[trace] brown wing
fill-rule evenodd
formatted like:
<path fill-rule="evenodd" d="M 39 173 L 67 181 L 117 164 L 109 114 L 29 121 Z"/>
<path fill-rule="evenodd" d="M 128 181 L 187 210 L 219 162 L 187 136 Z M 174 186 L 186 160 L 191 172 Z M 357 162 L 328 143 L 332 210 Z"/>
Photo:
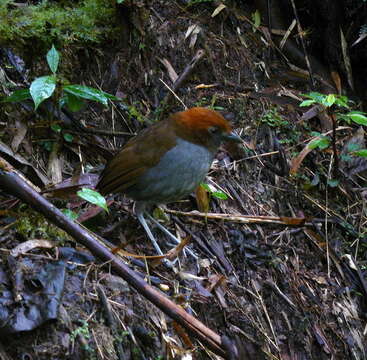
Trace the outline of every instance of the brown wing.
<path fill-rule="evenodd" d="M 148 128 L 126 143 L 119 153 L 107 164 L 101 175 L 97 188 L 103 194 L 123 192 L 136 183 L 138 178 L 143 175 L 146 170 L 156 165 L 162 156 L 176 144 L 174 131 L 169 119 L 160 122 Z"/>

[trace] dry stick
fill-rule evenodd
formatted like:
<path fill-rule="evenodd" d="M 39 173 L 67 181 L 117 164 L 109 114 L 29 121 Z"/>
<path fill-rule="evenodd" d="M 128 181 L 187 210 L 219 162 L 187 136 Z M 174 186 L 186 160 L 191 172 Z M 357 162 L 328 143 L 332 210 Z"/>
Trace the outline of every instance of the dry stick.
<path fill-rule="evenodd" d="M 279 224 L 289 226 L 313 226 L 313 223 L 309 220 L 315 220 L 310 218 L 283 217 L 267 216 L 238 215 L 215 213 L 202 213 L 198 211 L 185 212 L 169 209 L 165 209 L 165 213 L 166 212 L 176 215 L 200 217 L 207 219 L 211 219 L 228 221 L 240 223 L 250 224 L 254 223 L 259 224 Z"/>
<path fill-rule="evenodd" d="M 113 314 L 112 315 L 111 307 L 109 303 L 106 295 L 102 287 L 103 286 L 98 285 L 97 288 L 97 293 L 100 300 L 103 308 L 105 312 L 107 326 L 110 328 L 111 333 L 113 337 L 113 341 L 117 357 L 119 360 L 123 360 L 127 359 L 127 358 L 124 353 L 122 346 L 122 341 L 118 339 L 118 331 L 116 321 Z"/>
<path fill-rule="evenodd" d="M 172 86 L 171 89 L 173 93 L 184 83 L 191 74 L 195 67 L 198 63 L 204 56 L 205 55 L 205 51 L 201 49 L 199 49 L 189 63 L 182 72 Z M 162 102 L 162 109 L 164 109 L 172 95 L 172 93 L 168 92 Z"/>
<path fill-rule="evenodd" d="M 308 68 L 309 76 L 310 74 L 311 87 L 314 88 L 315 84 L 315 83 L 312 70 L 311 65 L 306 47 L 303 35 L 303 31 L 301 25 L 298 15 L 294 0 L 290 0 L 297 23 L 297 27 L 298 31 L 301 41 L 302 47 L 304 52 L 306 63 Z"/>
<path fill-rule="evenodd" d="M 335 113 L 329 113 L 330 116 L 332 120 L 332 145 L 334 157 L 334 161 L 333 174 L 334 179 L 338 178 L 339 172 L 339 159 L 336 144 L 337 140 L 336 135 L 336 130 L 337 122 Z"/>
<path fill-rule="evenodd" d="M 199 49 L 191 60 L 190 62 L 185 68 L 174 83 L 171 90 L 175 91 L 184 83 L 191 74 L 193 70 L 199 61 L 204 57 L 205 53 L 205 51 L 201 49 Z"/>
<path fill-rule="evenodd" d="M 141 294 L 154 304 L 170 317 L 182 326 L 201 341 L 216 354 L 228 358 L 222 346 L 220 336 L 199 321 L 152 287 L 136 275 L 125 263 L 110 252 L 110 250 L 96 240 L 90 232 L 68 218 L 57 208 L 37 192 L 30 185 L 11 169 L 11 168 L 4 160 L 0 158 L 0 188 L 22 200 L 44 216 L 53 223 L 65 231 L 80 243 L 90 250 L 98 258 L 103 261 L 110 262 L 111 266 L 115 272 L 125 280 Z"/>

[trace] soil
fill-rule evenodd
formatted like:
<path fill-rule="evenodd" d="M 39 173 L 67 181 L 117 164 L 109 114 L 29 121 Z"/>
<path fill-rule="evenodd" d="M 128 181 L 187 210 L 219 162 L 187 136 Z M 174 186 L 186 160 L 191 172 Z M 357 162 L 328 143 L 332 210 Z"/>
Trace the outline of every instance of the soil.
<path fill-rule="evenodd" d="M 187 251 L 180 254 L 174 269 L 148 262 L 141 267 L 128 256 L 123 256 L 124 261 L 148 278 L 156 288 L 227 340 L 236 349 L 238 359 L 366 359 L 366 313 L 365 160 L 340 158 L 336 183 L 334 173 L 335 160 L 333 148 L 309 150 L 304 158 L 299 156 L 313 138 L 312 131 L 330 135 L 332 123 L 328 115 L 304 116 L 309 108 L 299 107 L 303 95 L 311 91 L 307 69 L 284 59 L 282 51 L 270 46 L 267 28 L 255 28 L 251 21 L 254 8 L 235 0 L 222 9 L 217 1 L 201 2 L 189 7 L 186 1 L 158 1 L 125 2 L 119 9 L 124 30 L 119 39 L 96 46 L 71 47 L 62 52 L 62 70 L 69 81 L 94 87 L 122 98 L 123 103 L 113 102 L 107 107 L 91 102 L 67 119 L 57 118 L 62 132 L 52 131 L 49 119 L 26 110 L 17 104 L 7 105 L 1 116 L 1 154 L 14 168 L 40 187 L 69 179 L 80 180 L 82 171 L 88 173 L 87 184 L 94 183 L 104 164 L 127 140 L 150 124 L 186 106 L 209 106 L 223 113 L 243 140 L 243 144 L 222 146 L 205 181 L 216 190 L 209 197 L 209 209 L 205 209 L 205 195 L 190 197 L 154 213 L 164 225 L 183 239 L 188 238 L 194 257 Z M 130 286 L 68 235 L 43 219 L 41 215 L 3 191 L 0 196 L 2 208 L 0 246 L 0 293 L 17 285 L 12 269 L 22 272 L 20 294 L 28 290 L 34 303 L 42 287 L 35 279 L 39 268 L 62 261 L 65 271 L 64 286 L 56 318 L 48 317 L 33 329 L 2 334 L 0 341 L 0 359 L 220 359 Z M 109 214 L 67 193 L 48 193 L 55 206 L 76 211 L 84 226 L 106 238 L 117 247 L 132 254 L 157 255 L 133 213 L 133 202 L 121 196 L 109 198 Z M 336 144 L 338 155 L 346 154 L 350 142 L 365 147 L 364 132 L 355 125 L 338 124 Z M 11 250 L 28 240 L 48 240 L 51 248 L 44 243 L 12 259 Z M 206 53 L 182 84 L 176 88 L 174 82 L 201 49 Z M 44 74 L 43 60 L 35 57 L 25 65 L 34 77 Z M 315 72 L 316 90 L 339 87 L 333 81 Z M 158 228 L 155 233 L 165 253 L 173 247 Z M 10 307 L 28 309 L 24 299 L 12 302 Z M 199 209 L 210 214 L 203 218 L 191 212 Z M 9 77 L 20 82 L 19 74 L 9 72 Z M 216 191 L 227 194 L 226 200 L 216 197 Z M 5 155 L 5 145 L 14 152 Z M 234 349 L 228 358 L 237 358 Z M 5 304 L 0 297 L 0 313 Z M 226 220 L 226 213 L 237 217 Z M 68 142 L 63 134 L 71 135 Z M 114 320 L 109 324 L 108 313 Z"/>

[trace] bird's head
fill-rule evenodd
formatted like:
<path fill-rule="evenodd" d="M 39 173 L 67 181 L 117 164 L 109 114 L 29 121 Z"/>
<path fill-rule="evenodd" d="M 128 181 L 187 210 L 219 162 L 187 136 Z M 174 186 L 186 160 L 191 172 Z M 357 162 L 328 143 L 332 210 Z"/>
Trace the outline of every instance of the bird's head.
<path fill-rule="evenodd" d="M 206 147 L 215 152 L 222 142 L 230 141 L 241 142 L 241 140 L 239 136 L 232 132 L 231 126 L 228 122 L 221 114 L 216 111 L 200 107 L 196 107 L 174 114 L 171 119 L 173 120 L 176 134 L 183 139 Z"/>

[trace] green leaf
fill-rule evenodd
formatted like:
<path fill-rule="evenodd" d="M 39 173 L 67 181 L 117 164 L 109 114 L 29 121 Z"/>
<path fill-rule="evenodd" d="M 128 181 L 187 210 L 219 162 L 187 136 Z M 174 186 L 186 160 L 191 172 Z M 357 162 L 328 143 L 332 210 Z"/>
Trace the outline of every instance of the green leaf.
<path fill-rule="evenodd" d="M 32 97 L 35 104 L 35 111 L 41 103 L 52 95 L 56 87 L 56 77 L 54 76 L 44 76 L 42 77 L 36 78 L 32 83 L 30 87 L 30 93 Z"/>
<path fill-rule="evenodd" d="M 253 24 L 256 30 L 260 25 L 261 23 L 261 18 L 259 10 L 256 10 L 252 15 Z"/>
<path fill-rule="evenodd" d="M 307 94 L 302 94 L 303 96 L 313 100 L 316 102 L 321 104 L 323 100 L 325 97 L 325 95 L 317 92 L 311 92 Z"/>
<path fill-rule="evenodd" d="M 353 152 L 353 155 L 364 157 L 367 157 L 367 149 L 363 149 Z"/>
<path fill-rule="evenodd" d="M 73 211 L 69 209 L 62 209 L 61 212 L 71 220 L 73 221 L 77 219 L 78 218 L 78 214 Z"/>
<path fill-rule="evenodd" d="M 60 100 L 60 105 L 62 108 L 65 104 L 67 106 L 70 111 L 74 112 L 78 111 L 82 109 L 84 105 L 84 100 L 72 94 L 66 93 L 64 93 L 64 95 Z"/>
<path fill-rule="evenodd" d="M 330 187 L 334 187 L 338 186 L 338 185 L 340 181 L 341 180 L 335 179 L 328 179 L 328 181 L 327 182 Z"/>
<path fill-rule="evenodd" d="M 200 186 L 210 193 L 212 193 L 212 191 L 209 186 L 209 185 L 205 183 L 201 183 Z"/>
<path fill-rule="evenodd" d="M 78 196 L 87 201 L 102 208 L 106 211 L 108 212 L 107 204 L 105 198 L 99 193 L 98 192 L 88 188 L 82 188 L 82 190 L 79 190 L 77 193 Z"/>
<path fill-rule="evenodd" d="M 336 100 L 336 96 L 334 94 L 330 94 L 328 95 L 324 98 L 323 102 L 322 102 L 324 106 L 329 107 L 330 107 L 334 104 Z"/>
<path fill-rule="evenodd" d="M 110 94 L 104 92 L 97 89 L 82 85 L 67 85 L 63 87 L 63 89 L 66 93 L 71 94 L 77 97 L 95 101 L 107 106 L 108 102 L 108 100 L 113 100 L 120 101 L 123 99 L 120 99 Z"/>
<path fill-rule="evenodd" d="M 58 124 L 52 124 L 51 127 L 52 130 L 57 133 L 60 133 L 62 129 L 60 125 Z"/>
<path fill-rule="evenodd" d="M 19 102 L 32 98 L 30 93 L 29 89 L 18 89 L 20 90 L 15 90 L 12 94 L 7 97 L 4 98 L 0 101 L 5 102 Z"/>
<path fill-rule="evenodd" d="M 315 100 L 305 100 L 299 104 L 300 107 L 304 107 L 309 106 L 315 103 Z"/>
<path fill-rule="evenodd" d="M 125 0 L 116 0 L 118 4 L 122 4 Z"/>
<path fill-rule="evenodd" d="M 228 197 L 224 192 L 220 191 L 214 191 L 216 192 L 212 192 L 212 196 L 213 196 L 219 199 L 226 200 L 228 199 Z"/>
<path fill-rule="evenodd" d="M 328 137 L 324 136 L 323 137 L 316 139 L 312 141 L 308 144 L 308 148 L 313 149 L 319 148 L 321 150 L 326 149 L 330 144 L 330 140 Z"/>
<path fill-rule="evenodd" d="M 354 122 L 360 125 L 364 125 L 367 126 L 367 117 L 365 113 L 357 111 L 352 111 L 344 115 L 346 116 L 352 120 Z"/>
<path fill-rule="evenodd" d="M 53 74 L 56 74 L 59 62 L 60 57 L 59 53 L 54 46 L 53 44 L 52 47 L 48 52 L 46 57 L 47 59 L 48 64 Z"/>
<path fill-rule="evenodd" d="M 335 102 L 335 104 L 336 104 L 341 107 L 349 108 L 348 103 L 349 100 L 347 96 L 338 96 Z"/>
<path fill-rule="evenodd" d="M 65 140 L 66 141 L 71 143 L 73 140 L 73 135 L 68 133 L 64 133 L 63 136 Z"/>

